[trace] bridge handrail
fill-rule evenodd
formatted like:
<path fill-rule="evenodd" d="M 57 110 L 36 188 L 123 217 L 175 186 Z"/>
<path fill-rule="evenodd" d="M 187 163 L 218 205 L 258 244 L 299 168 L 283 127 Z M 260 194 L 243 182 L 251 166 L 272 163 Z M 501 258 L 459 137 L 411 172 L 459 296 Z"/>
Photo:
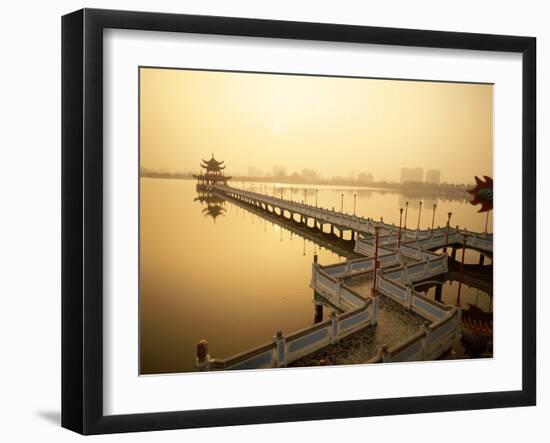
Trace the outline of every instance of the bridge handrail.
<path fill-rule="evenodd" d="M 223 192 L 232 192 L 236 194 L 243 195 L 259 200 L 281 203 L 285 204 L 288 207 L 305 209 L 326 214 L 332 216 L 336 216 L 350 221 L 354 223 L 362 224 L 366 227 L 372 230 L 376 225 L 384 229 L 390 231 L 397 228 L 394 224 L 390 224 L 369 219 L 359 216 L 336 211 L 305 203 L 290 201 L 279 197 L 271 196 L 255 192 L 238 189 L 230 186 L 211 185 L 210 188 L 219 190 Z M 446 233 L 447 227 L 438 227 L 433 229 L 429 228 L 424 230 L 420 229 L 419 230 L 401 227 L 403 236 L 410 235 L 416 237 L 423 234 L 442 233 Z M 458 232 L 464 232 L 468 235 L 475 235 L 479 238 L 492 241 L 493 233 L 483 233 L 467 230 L 459 230 L 449 226 L 449 235 Z"/>
<path fill-rule="evenodd" d="M 272 342 L 268 342 L 224 359 L 210 359 L 202 370 L 229 370 L 250 369 L 266 367 L 278 367 L 285 366 L 304 356 L 340 340 L 372 323 L 375 315 L 375 305 L 372 299 L 368 299 L 364 304 L 340 315 L 333 315 L 329 319 L 301 329 L 285 336 L 281 333 L 276 334 Z"/>

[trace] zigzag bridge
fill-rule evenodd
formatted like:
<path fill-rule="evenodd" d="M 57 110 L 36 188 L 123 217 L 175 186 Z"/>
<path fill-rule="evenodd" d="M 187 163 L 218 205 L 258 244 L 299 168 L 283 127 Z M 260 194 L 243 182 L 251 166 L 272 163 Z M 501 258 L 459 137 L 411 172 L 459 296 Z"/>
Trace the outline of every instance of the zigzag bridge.
<path fill-rule="evenodd" d="M 353 251 L 358 258 L 349 259 L 342 263 L 324 266 L 318 263 L 316 255 L 312 264 L 310 285 L 316 295 L 338 309 L 329 319 L 285 336 L 278 331 L 271 342 L 226 359 L 215 359 L 208 356 L 207 343 L 203 341 L 198 343 L 196 366 L 198 370 L 243 369 L 282 367 L 370 326 L 374 327 L 378 324 L 380 295 L 387 297 L 423 318 L 424 323 L 418 332 L 392 347 L 381 347 L 369 363 L 402 361 L 433 360 L 449 350 L 461 336 L 463 323 L 461 309 L 427 297 L 425 293 L 417 290 L 422 282 L 430 284 L 449 271 L 449 263 L 455 258 L 456 248 L 470 248 L 480 253 L 480 266 L 485 257 L 493 257 L 493 235 L 445 227 L 425 230 L 413 230 L 378 221 L 285 199 L 214 183 L 210 185 L 202 185 L 205 190 L 261 214 L 266 218 L 293 221 L 309 229 L 332 235 L 339 239 L 354 242 Z M 373 276 L 374 285 L 372 295 L 367 297 L 345 283 L 349 278 L 365 274 Z M 450 258 L 447 253 L 447 247 L 453 250 Z"/>

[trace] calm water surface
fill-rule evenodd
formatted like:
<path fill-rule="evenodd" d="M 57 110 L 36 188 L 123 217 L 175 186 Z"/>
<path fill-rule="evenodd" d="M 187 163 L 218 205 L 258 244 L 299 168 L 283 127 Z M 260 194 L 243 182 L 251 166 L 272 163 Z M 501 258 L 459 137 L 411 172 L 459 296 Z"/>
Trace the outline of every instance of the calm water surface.
<path fill-rule="evenodd" d="M 228 201 L 207 203 L 198 200 L 194 181 L 169 179 L 141 178 L 140 278 L 141 372 L 145 374 L 194 371 L 196 341 L 207 338 L 212 358 L 224 358 L 271 340 L 278 329 L 286 334 L 313 324 L 315 316 L 313 292 L 309 286 L 313 254 L 317 252 L 321 265 L 345 260 L 344 256 L 316 244 Z M 417 227 L 419 203 L 394 192 L 326 186 L 311 187 L 280 185 L 238 182 L 235 186 L 279 196 L 313 204 L 340 210 L 343 195 L 343 212 L 354 213 L 360 215 L 399 224 L 399 207 L 409 200 L 407 227 Z M 434 226 L 446 224 L 448 210 L 453 212 L 452 224 L 478 231 L 484 231 L 485 217 L 465 200 L 424 200 L 420 221 L 421 229 L 431 226 L 433 204 L 438 204 Z M 463 301 L 471 301 L 473 297 L 468 290 Z M 480 305 L 488 302 L 481 296 Z"/>

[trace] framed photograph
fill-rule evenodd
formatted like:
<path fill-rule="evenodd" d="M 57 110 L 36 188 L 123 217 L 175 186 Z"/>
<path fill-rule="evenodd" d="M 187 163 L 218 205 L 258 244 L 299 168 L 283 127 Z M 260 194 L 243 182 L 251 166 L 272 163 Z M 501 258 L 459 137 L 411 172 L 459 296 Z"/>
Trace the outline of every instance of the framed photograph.
<path fill-rule="evenodd" d="M 535 405 L 536 399 L 536 289 L 535 38 L 236 18 L 83 9 L 62 18 L 62 426 L 83 434 L 92 434 Z"/>

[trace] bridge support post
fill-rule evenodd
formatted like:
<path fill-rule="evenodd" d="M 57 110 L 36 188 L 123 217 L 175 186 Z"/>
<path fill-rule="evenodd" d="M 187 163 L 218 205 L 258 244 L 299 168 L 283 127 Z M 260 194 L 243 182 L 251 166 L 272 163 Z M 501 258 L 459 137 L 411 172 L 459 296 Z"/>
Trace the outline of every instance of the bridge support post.
<path fill-rule="evenodd" d="M 442 298 L 442 284 L 438 284 L 436 285 L 435 294 L 435 300 L 439 302 L 441 302 Z"/>
<path fill-rule="evenodd" d="M 277 331 L 275 336 L 273 338 L 275 345 L 275 363 L 276 367 L 286 367 L 285 344 L 285 339 L 283 335 L 282 331 Z"/>
<path fill-rule="evenodd" d="M 455 246 L 454 248 L 453 246 L 451 254 L 451 258 L 454 260 L 456 260 L 456 254 L 457 250 Z"/>
<path fill-rule="evenodd" d="M 484 265 L 485 257 L 484 255 L 480 253 L 479 264 L 480 265 Z"/>
<path fill-rule="evenodd" d="M 315 324 L 321 322 L 323 319 L 323 305 L 319 303 L 316 303 L 315 306 L 315 311 L 314 322 Z"/>

